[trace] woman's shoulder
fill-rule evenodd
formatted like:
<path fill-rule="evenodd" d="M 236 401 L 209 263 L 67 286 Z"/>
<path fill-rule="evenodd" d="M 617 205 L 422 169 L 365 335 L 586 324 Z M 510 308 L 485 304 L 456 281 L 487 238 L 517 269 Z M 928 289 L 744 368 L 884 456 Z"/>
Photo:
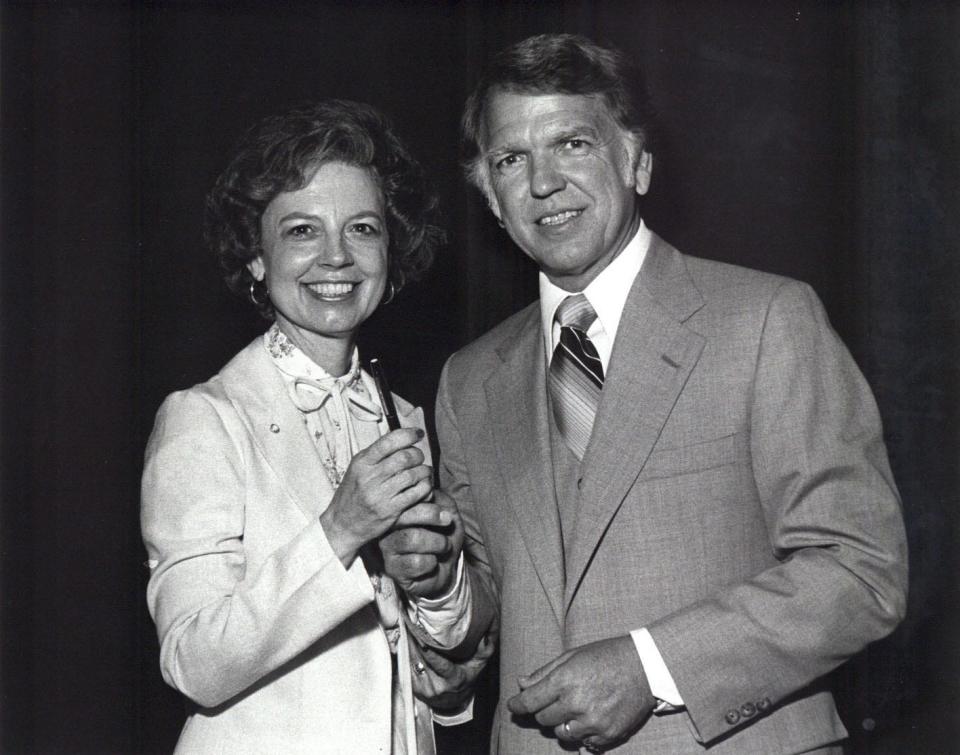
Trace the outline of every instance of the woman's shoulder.
<path fill-rule="evenodd" d="M 236 423 L 236 413 L 224 389 L 222 379 L 220 373 L 209 380 L 186 389 L 173 392 L 166 397 L 157 411 L 148 449 L 178 439 L 198 439 L 231 434 L 231 429 Z"/>
<path fill-rule="evenodd" d="M 184 413 L 190 414 L 204 411 L 204 406 L 213 409 L 222 404 L 229 404 L 221 373 L 219 373 L 206 381 L 171 393 L 166 397 L 159 408 L 158 415 L 166 415 Z"/>
<path fill-rule="evenodd" d="M 230 425 L 232 417 L 236 415 L 237 394 L 245 389 L 257 392 L 249 384 L 263 378 L 265 371 L 269 369 L 269 363 L 262 345 L 262 337 L 258 336 L 227 363 L 216 375 L 205 381 L 169 394 L 162 403 L 157 413 L 156 427 L 163 425 L 179 425 L 192 426 L 199 429 L 213 422 L 223 425 Z"/>

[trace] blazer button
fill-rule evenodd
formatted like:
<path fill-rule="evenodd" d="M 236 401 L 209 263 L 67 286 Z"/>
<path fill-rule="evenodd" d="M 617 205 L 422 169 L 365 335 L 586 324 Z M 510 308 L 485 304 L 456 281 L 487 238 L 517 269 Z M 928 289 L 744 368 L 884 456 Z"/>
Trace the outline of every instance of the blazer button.
<path fill-rule="evenodd" d="M 726 722 L 730 725 L 736 725 L 740 720 L 740 713 L 735 709 L 731 709 L 726 712 L 725 717 Z"/>
<path fill-rule="evenodd" d="M 577 479 L 577 485 L 578 491 L 582 489 L 583 482 L 583 478 L 581 477 Z"/>
<path fill-rule="evenodd" d="M 756 702 L 756 707 L 758 712 L 763 713 L 767 711 L 771 706 L 771 701 L 766 697 Z"/>
<path fill-rule="evenodd" d="M 741 715 L 745 718 L 749 718 L 754 716 L 757 711 L 756 706 L 752 703 L 748 702 L 741 705 L 740 711 Z"/>

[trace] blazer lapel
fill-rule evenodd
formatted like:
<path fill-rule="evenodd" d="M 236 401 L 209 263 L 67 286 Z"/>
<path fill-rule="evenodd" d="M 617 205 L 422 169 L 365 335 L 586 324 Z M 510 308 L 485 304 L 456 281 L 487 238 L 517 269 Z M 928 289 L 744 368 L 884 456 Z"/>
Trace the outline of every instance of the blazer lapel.
<path fill-rule="evenodd" d="M 705 339 L 681 324 L 703 305 L 702 297 L 687 274 L 681 254 L 655 236 L 642 269 L 625 304 L 599 406 L 592 435 L 583 460 L 583 477 L 565 592 L 565 608 L 569 607 L 591 558 L 608 525 L 641 471 L 705 345 Z"/>
<path fill-rule="evenodd" d="M 512 508 L 536 572 L 558 621 L 561 625 L 564 576 L 564 563 L 559 516 L 552 472 L 546 397 L 545 361 L 538 306 L 532 305 L 518 331 L 517 336 L 498 352 L 502 362 L 501 367 L 488 378 L 485 384 L 486 397 L 492 422 L 489 441 L 495 448 L 503 481 L 507 491 L 506 501 Z"/>
<path fill-rule="evenodd" d="M 320 515 L 333 494 L 333 489 L 323 470 L 315 448 L 307 432 L 302 415 L 289 398 L 283 380 L 271 361 L 259 337 L 232 360 L 221 373 L 226 392 L 244 420 L 255 444 L 275 474 L 279 484 L 309 519 Z"/>

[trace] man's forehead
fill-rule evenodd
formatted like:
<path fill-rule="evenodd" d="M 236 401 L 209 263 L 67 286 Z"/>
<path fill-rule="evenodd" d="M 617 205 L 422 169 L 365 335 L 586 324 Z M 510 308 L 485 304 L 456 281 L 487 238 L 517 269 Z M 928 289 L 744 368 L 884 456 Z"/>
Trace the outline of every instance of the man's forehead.
<path fill-rule="evenodd" d="M 488 98 L 484 114 L 485 135 L 488 147 L 495 147 L 497 141 L 520 138 L 533 132 L 542 133 L 547 136 L 573 129 L 591 129 L 607 133 L 617 125 L 602 96 L 558 93 L 536 93 L 493 90 Z"/>

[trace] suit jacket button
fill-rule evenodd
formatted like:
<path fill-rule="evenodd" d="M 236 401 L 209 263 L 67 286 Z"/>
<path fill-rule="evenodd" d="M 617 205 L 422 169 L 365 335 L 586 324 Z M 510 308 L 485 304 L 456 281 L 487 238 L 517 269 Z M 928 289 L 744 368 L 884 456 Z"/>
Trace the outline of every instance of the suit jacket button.
<path fill-rule="evenodd" d="M 771 704 L 769 698 L 763 698 L 756 703 L 756 707 L 758 712 L 764 713 L 770 708 Z"/>
<path fill-rule="evenodd" d="M 749 718 L 754 716 L 757 711 L 756 706 L 752 703 L 748 702 L 741 705 L 740 711 L 741 715 L 745 718 Z"/>
<path fill-rule="evenodd" d="M 731 709 L 726 712 L 725 717 L 726 722 L 730 725 L 736 725 L 740 720 L 740 713 L 735 709 Z"/>
<path fill-rule="evenodd" d="M 577 479 L 577 485 L 578 491 L 582 489 L 583 482 L 583 478 L 581 477 Z"/>

